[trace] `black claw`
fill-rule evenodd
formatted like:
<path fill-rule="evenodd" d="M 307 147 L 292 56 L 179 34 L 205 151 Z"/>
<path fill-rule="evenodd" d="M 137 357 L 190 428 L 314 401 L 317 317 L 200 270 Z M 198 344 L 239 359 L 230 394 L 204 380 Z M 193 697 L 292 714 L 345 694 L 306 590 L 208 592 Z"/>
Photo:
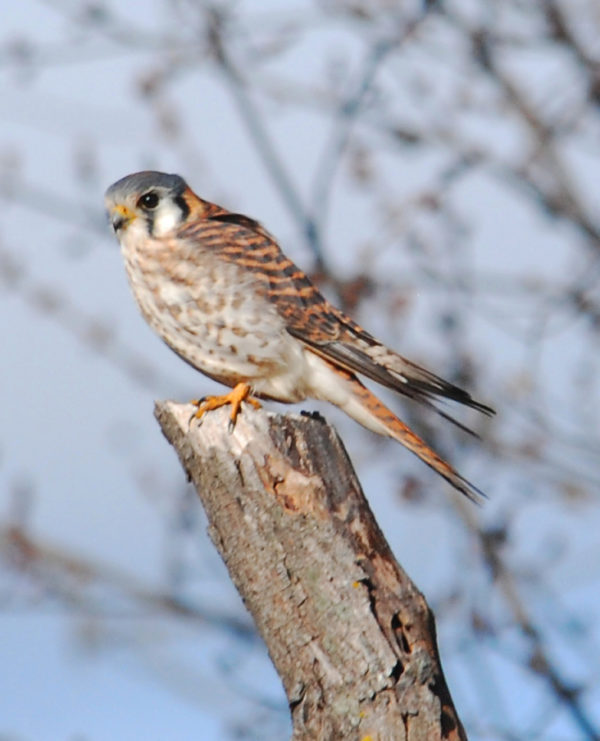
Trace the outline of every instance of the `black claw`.
<path fill-rule="evenodd" d="M 228 424 L 228 433 L 231 434 L 233 433 L 235 426 L 235 420 L 232 418 L 230 418 Z"/>
<path fill-rule="evenodd" d="M 198 427 L 200 427 L 203 421 L 204 415 L 203 415 L 199 417 L 197 416 L 197 412 L 194 412 L 190 417 L 188 423 L 188 428 L 190 428 L 194 419 L 196 419 Z"/>
<path fill-rule="evenodd" d="M 322 422 L 326 422 L 325 418 L 316 410 L 311 411 L 307 410 L 301 410 L 300 415 L 314 420 Z"/>

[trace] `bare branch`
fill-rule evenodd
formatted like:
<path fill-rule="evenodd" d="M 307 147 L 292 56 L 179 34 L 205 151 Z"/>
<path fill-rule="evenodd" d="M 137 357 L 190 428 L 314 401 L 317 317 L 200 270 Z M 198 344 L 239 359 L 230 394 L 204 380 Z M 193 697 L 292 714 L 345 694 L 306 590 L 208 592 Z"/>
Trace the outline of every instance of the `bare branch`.
<path fill-rule="evenodd" d="M 501 546 L 504 542 L 506 533 L 500 530 L 483 530 L 477 523 L 468 507 L 463 506 L 462 502 L 457 502 L 457 506 L 464 521 L 471 531 L 478 539 L 484 561 L 490 572 L 492 578 L 496 581 L 517 625 L 529 643 L 530 651 L 527 665 L 529 669 L 547 682 L 556 698 L 566 706 L 576 724 L 585 738 L 595 740 L 600 739 L 600 730 L 595 725 L 581 701 L 581 689 L 564 679 L 559 667 L 551 658 L 540 631 L 528 614 L 528 610 L 519 593 L 516 582 L 501 553 Z"/>
<path fill-rule="evenodd" d="M 321 234 L 315 222 L 302 203 L 296 188 L 277 153 L 260 115 L 248 92 L 242 75 L 236 68 L 226 49 L 222 29 L 224 19 L 220 13 L 215 11 L 210 14 L 210 22 L 208 32 L 214 56 L 229 85 L 243 120 L 253 141 L 290 212 L 302 230 L 317 262 L 316 269 L 325 272 L 325 261 Z"/>

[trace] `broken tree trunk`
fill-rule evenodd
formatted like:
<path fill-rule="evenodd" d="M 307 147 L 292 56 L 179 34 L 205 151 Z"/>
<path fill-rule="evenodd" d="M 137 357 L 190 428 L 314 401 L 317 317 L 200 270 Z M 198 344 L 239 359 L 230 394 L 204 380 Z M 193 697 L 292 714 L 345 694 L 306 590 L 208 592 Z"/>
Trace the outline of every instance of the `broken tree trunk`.
<path fill-rule="evenodd" d="M 443 676 L 436 642 L 434 617 L 420 592 L 397 563 L 370 510 L 340 439 L 323 419 L 292 415 L 283 416 L 252 409 L 246 404 L 231 435 L 227 428 L 229 408 L 207 413 L 202 425 L 188 424 L 195 407 L 166 402 L 156 404 L 156 416 L 198 492 L 208 516 L 209 533 L 256 624 L 285 687 L 292 717 L 294 741 L 347 739 L 359 741 L 421 741 L 466 739 Z"/>

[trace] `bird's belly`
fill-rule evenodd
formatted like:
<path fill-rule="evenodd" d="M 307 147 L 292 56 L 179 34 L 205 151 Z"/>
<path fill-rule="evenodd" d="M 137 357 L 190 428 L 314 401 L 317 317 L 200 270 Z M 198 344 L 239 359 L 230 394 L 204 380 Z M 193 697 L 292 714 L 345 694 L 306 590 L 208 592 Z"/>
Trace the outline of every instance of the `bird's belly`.
<path fill-rule="evenodd" d="M 250 383 L 255 393 L 282 401 L 295 402 L 307 397 L 302 382 L 304 352 L 301 344 L 286 331 L 285 323 L 269 300 L 238 270 L 226 264 L 204 264 L 201 271 L 181 260 L 169 265 L 168 276 L 163 261 L 151 260 L 146 254 L 142 260 L 126 259 L 128 277 L 139 308 L 150 325 L 173 350 L 194 367 L 209 376 L 230 386 L 242 381 Z"/>

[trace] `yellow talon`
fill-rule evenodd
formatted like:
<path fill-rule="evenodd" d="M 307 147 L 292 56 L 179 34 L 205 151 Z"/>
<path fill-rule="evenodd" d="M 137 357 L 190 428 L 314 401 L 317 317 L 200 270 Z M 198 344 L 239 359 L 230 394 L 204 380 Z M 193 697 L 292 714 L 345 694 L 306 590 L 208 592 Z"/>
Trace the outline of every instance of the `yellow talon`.
<path fill-rule="evenodd" d="M 241 408 L 242 402 L 246 401 L 252 405 L 255 409 L 261 408 L 261 404 L 257 400 L 250 396 L 251 388 L 249 384 L 243 382 L 237 384 L 228 394 L 211 396 L 204 397 L 200 399 L 192 400 L 190 403 L 197 407 L 197 411 L 193 414 L 191 419 L 196 419 L 200 420 L 206 412 L 219 408 L 228 404 L 232 405 L 229 424 L 229 431 L 231 432 L 235 426 L 236 420 Z"/>

